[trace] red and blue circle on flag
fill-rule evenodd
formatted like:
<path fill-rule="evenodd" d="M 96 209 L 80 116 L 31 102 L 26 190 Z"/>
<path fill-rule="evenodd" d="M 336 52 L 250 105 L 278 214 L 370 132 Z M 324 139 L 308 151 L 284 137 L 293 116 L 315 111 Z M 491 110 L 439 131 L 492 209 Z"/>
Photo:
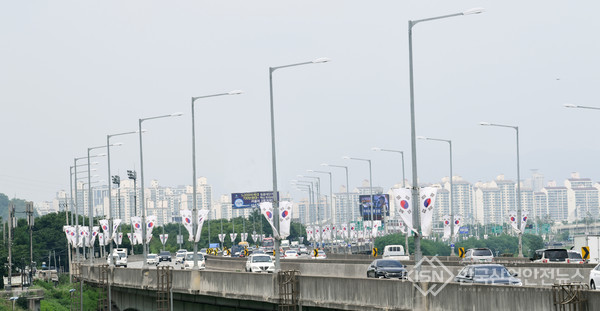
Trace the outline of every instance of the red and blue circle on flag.
<path fill-rule="evenodd" d="M 459 220 L 455 220 L 455 225 L 458 225 L 459 224 Z"/>
<path fill-rule="evenodd" d="M 445 223 L 445 225 L 449 225 L 449 221 L 447 220 L 443 223 Z"/>
<path fill-rule="evenodd" d="M 430 206 L 431 204 L 431 198 L 427 198 L 423 203 L 426 208 Z"/>
<path fill-rule="evenodd" d="M 269 219 L 272 218 L 272 213 L 269 211 L 267 211 L 266 214 Z"/>
<path fill-rule="evenodd" d="M 191 223 L 191 219 L 187 217 L 186 216 L 185 221 L 186 223 L 190 224 Z"/>
<path fill-rule="evenodd" d="M 289 212 L 286 210 L 285 209 L 282 213 L 282 217 L 284 218 L 288 216 Z"/>
<path fill-rule="evenodd" d="M 513 216 L 511 216 L 510 219 L 513 223 L 515 221 L 515 217 Z"/>
<path fill-rule="evenodd" d="M 152 228 L 154 225 L 154 223 L 153 222 L 149 222 L 148 224 L 148 228 Z"/>
<path fill-rule="evenodd" d="M 104 230 L 108 230 L 108 227 L 105 225 L 103 225 L 102 228 Z"/>
<path fill-rule="evenodd" d="M 140 224 L 138 222 L 137 224 L 136 222 L 135 227 L 139 229 L 140 228 Z"/>
<path fill-rule="evenodd" d="M 409 202 L 405 200 L 402 200 L 400 203 L 401 207 L 405 209 L 408 209 L 409 207 Z"/>

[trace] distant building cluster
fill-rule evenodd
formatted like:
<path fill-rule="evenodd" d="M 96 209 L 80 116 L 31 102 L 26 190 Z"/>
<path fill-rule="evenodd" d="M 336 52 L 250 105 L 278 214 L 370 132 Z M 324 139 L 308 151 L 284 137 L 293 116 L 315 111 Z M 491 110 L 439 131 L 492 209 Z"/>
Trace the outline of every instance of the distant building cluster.
<path fill-rule="evenodd" d="M 527 211 L 530 219 L 539 219 L 554 222 L 566 221 L 571 222 L 588 218 L 597 219 L 600 214 L 600 183 L 594 182 L 589 178 L 581 178 L 578 173 L 574 173 L 559 186 L 554 180 L 544 185 L 544 176 L 535 171 L 530 179 L 521 183 L 521 209 Z M 461 215 L 465 224 L 500 224 L 508 222 L 509 212 L 517 210 L 517 186 L 516 181 L 506 179 L 501 175 L 494 180 L 487 182 L 470 183 L 457 176 L 453 176 L 453 185 L 454 215 Z M 330 197 L 323 186 L 318 193 L 316 185 L 313 192 L 300 199 L 293 200 L 289 194 L 280 194 L 282 200 L 294 201 L 293 220 L 305 224 L 328 223 L 346 223 L 360 220 L 359 209 L 359 196 L 371 194 L 368 180 L 364 180 L 362 185 L 349 191 L 344 186 Z M 184 209 L 192 209 L 192 186 L 163 187 L 154 179 L 145 190 L 147 215 L 157 215 L 158 225 L 181 221 L 179 210 Z M 84 182 L 77 182 L 77 193 L 70 197 L 70 192 L 60 190 L 53 202 L 43 202 L 37 205 L 37 211 L 41 215 L 66 209 L 74 211 L 75 195 L 77 200 L 78 213 L 88 217 L 90 200 L 94 216 L 108 215 L 108 189 L 106 185 L 92 187 L 90 199 L 87 186 Z M 232 209 L 231 194 L 221 195 L 217 200 L 213 200 L 212 189 L 206 178 L 200 177 L 197 183 L 197 209 L 209 209 L 209 219 L 229 219 L 239 217 L 248 217 L 254 209 Z M 111 188 L 112 210 L 113 218 L 121 218 L 128 224 L 132 216 L 141 215 L 139 189 L 136 188 L 133 180 L 123 180 L 119 188 Z M 446 177 L 440 183 L 423 185 L 438 188 L 434 218 L 434 224 L 441 225 L 443 215 L 450 215 L 450 180 Z M 396 219 L 397 208 L 394 203 L 392 189 L 402 186 L 398 184 L 386 191 L 380 186 L 373 186 L 373 194 L 389 193 L 390 219 Z"/>

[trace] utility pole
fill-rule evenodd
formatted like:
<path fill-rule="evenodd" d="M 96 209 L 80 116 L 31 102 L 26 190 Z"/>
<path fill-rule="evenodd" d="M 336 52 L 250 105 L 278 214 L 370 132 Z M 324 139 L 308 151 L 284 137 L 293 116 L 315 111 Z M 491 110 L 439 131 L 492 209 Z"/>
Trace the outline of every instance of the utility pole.
<path fill-rule="evenodd" d="M 12 284 L 12 231 L 13 225 L 14 209 L 14 205 L 13 203 L 9 203 L 9 214 L 8 235 L 8 265 L 9 263 L 8 272 L 8 281 L 7 290 L 11 290 Z"/>
<path fill-rule="evenodd" d="M 30 287 L 32 285 L 32 281 L 33 275 L 32 276 L 33 268 L 33 252 L 32 235 L 32 231 L 34 224 L 34 213 L 33 202 L 29 201 L 30 202 L 26 202 L 26 209 L 27 219 L 29 227 L 30 239 L 30 255 L 29 276 L 28 281 Z"/>

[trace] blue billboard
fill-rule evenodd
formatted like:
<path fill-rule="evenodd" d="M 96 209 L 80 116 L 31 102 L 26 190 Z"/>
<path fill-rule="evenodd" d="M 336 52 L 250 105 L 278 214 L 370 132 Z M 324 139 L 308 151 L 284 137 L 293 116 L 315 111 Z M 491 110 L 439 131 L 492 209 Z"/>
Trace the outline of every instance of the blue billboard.
<path fill-rule="evenodd" d="M 359 195 L 359 199 L 360 203 L 359 208 L 360 212 L 363 216 L 363 220 L 371 220 L 371 208 L 372 208 L 373 220 L 382 220 L 382 211 L 386 211 L 386 217 L 390 215 L 389 212 L 389 194 L 373 194 L 373 200 L 376 204 L 373 208 L 371 202 L 371 195 Z"/>
<path fill-rule="evenodd" d="M 234 193 L 231 194 L 232 198 L 232 209 L 249 208 L 259 208 L 259 203 L 264 202 L 273 202 L 273 191 L 263 191 L 261 192 Z M 279 192 L 278 194 L 278 200 L 279 198 Z"/>

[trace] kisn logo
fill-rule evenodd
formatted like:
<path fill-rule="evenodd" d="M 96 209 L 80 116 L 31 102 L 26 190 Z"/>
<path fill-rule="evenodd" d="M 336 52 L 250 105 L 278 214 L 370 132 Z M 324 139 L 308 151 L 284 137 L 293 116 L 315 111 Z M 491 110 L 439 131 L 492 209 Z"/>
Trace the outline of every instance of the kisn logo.
<path fill-rule="evenodd" d="M 436 296 L 447 284 L 453 280 L 454 276 L 450 269 L 449 269 L 435 256 L 430 259 L 424 256 L 421 260 L 415 264 L 414 268 L 410 271 L 409 271 L 407 276 L 408 280 L 412 282 L 414 287 L 418 289 L 421 294 L 425 296 L 429 294 Z M 427 288 L 422 288 L 420 282 L 427 284 Z M 434 284 L 436 283 L 443 283 L 441 284 Z"/>

